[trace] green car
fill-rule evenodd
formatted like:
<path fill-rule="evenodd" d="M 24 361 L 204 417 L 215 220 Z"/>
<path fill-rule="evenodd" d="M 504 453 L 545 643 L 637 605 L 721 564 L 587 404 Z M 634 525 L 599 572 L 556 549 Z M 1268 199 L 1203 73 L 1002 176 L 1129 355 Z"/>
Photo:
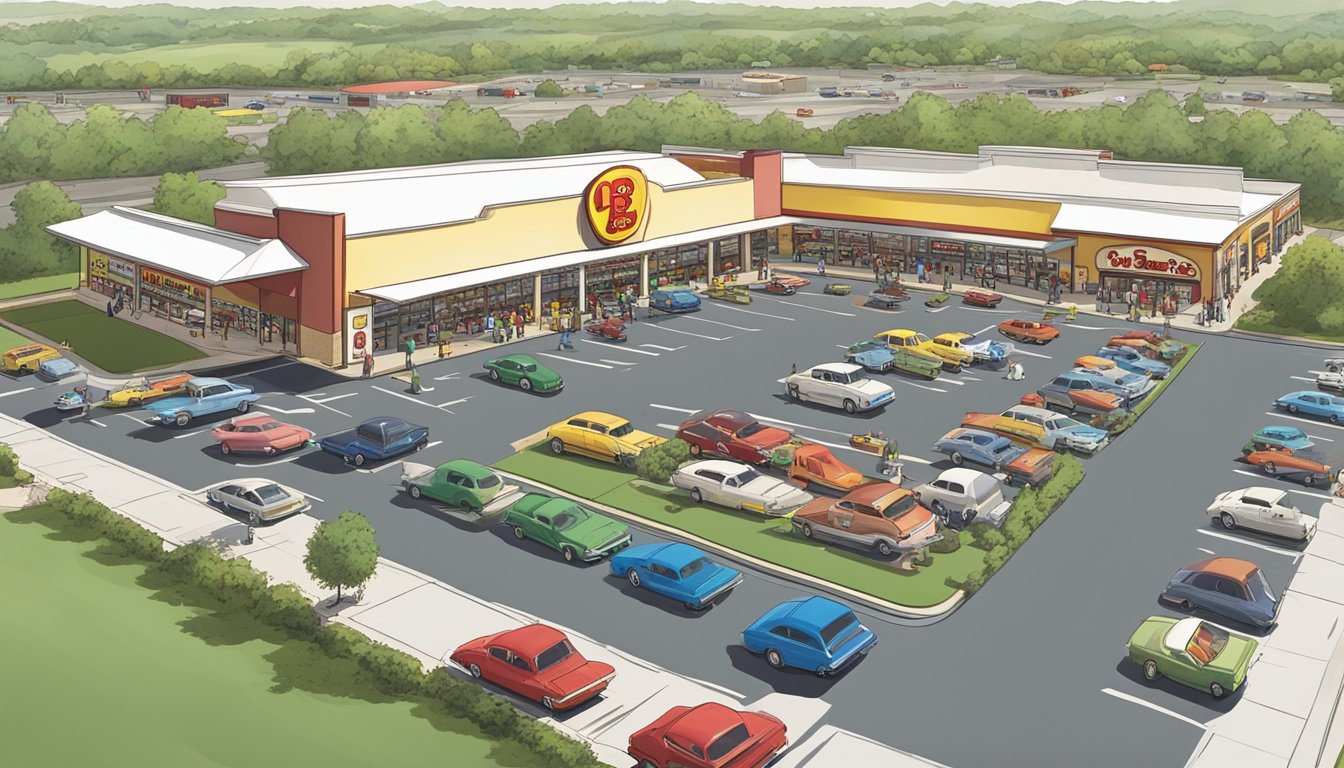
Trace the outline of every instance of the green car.
<path fill-rule="evenodd" d="M 492 380 L 518 386 L 525 391 L 552 392 L 562 390 L 564 383 L 559 373 L 547 367 L 529 355 L 515 354 L 486 361 L 483 365 Z"/>
<path fill-rule="evenodd" d="M 589 510 L 570 500 L 537 493 L 527 493 L 509 508 L 505 522 L 519 540 L 532 539 L 560 552 L 566 561 L 594 561 L 628 546 L 631 540 L 628 526 Z"/>
<path fill-rule="evenodd" d="M 1178 619 L 1153 615 L 1145 620 L 1133 634 L 1127 645 L 1130 659 L 1140 665 L 1147 680 L 1154 681 L 1163 676 L 1190 687 L 1206 691 L 1216 698 L 1220 698 L 1238 689 L 1244 682 L 1258 647 L 1257 641 L 1193 617 Z"/>
<path fill-rule="evenodd" d="M 912 350 L 891 348 L 882 339 L 867 339 L 846 347 L 845 358 L 846 362 L 860 365 L 868 371 L 881 373 L 895 370 L 915 375 L 930 380 L 937 378 L 942 370 L 944 364 L 940 359 Z"/>
<path fill-rule="evenodd" d="M 403 463 L 402 486 L 410 496 L 417 499 L 427 497 L 468 512 L 480 513 L 497 500 L 506 498 L 517 486 L 505 486 L 500 477 L 486 467 L 476 462 L 464 459 L 456 459 L 434 467 L 407 462 Z"/>

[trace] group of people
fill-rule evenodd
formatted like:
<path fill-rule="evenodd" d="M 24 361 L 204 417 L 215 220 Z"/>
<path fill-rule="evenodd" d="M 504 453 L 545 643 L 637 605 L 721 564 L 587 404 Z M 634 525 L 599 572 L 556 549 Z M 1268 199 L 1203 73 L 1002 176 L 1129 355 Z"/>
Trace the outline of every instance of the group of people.
<path fill-rule="evenodd" d="M 634 286 L 626 286 L 625 288 L 616 292 L 617 315 L 626 322 L 635 322 L 634 312 L 638 300 Z M 592 315 L 595 319 L 609 317 L 611 314 L 598 294 L 594 293 L 589 295 L 589 302 Z"/>
<path fill-rule="evenodd" d="M 1221 323 L 1225 321 L 1224 300 L 1210 298 L 1202 301 L 1202 309 L 1203 325 L 1210 325 L 1214 323 Z M 1226 298 L 1226 304 L 1229 310 L 1232 302 L 1232 295 L 1230 292 Z"/>
<path fill-rule="evenodd" d="M 485 328 L 494 343 L 501 343 L 511 340 L 517 334 L 518 338 L 525 338 L 526 316 L 517 310 L 510 310 L 497 312 L 487 315 L 485 321 Z"/>

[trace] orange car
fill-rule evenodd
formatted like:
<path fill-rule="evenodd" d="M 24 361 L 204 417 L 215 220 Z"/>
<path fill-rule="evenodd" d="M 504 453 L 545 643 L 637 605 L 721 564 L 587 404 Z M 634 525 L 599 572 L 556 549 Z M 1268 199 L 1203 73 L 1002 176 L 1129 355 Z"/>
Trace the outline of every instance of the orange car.
<path fill-rule="evenodd" d="M 819 498 L 799 509 L 792 518 L 792 526 L 806 537 L 828 539 L 860 548 L 874 550 L 884 558 L 896 553 L 907 554 L 917 552 L 942 537 L 931 511 L 919 504 L 912 491 L 886 481 L 876 481 L 857 487 L 840 499 Z"/>
<path fill-rule="evenodd" d="M 1302 450 L 1297 451 L 1279 446 L 1265 445 L 1243 457 L 1246 462 L 1259 467 L 1267 475 L 1298 480 L 1307 486 L 1329 487 L 1332 482 L 1332 469 L 1323 455 Z"/>
<path fill-rule="evenodd" d="M 814 115 L 814 110 L 810 108 L 798 108 L 796 111 L 796 117 L 810 117 Z"/>
<path fill-rule="evenodd" d="M 998 326 L 999 333 L 1011 339 L 1024 343 L 1045 344 L 1057 338 L 1060 334 L 1059 330 L 1051 324 L 1038 321 L 1020 320 L 1015 319 L 1001 322 Z"/>
<path fill-rule="evenodd" d="M 776 275 L 772 277 L 772 281 L 778 281 L 786 285 L 792 286 L 796 289 L 810 285 L 810 279 L 793 275 Z"/>
<path fill-rule="evenodd" d="M 802 444 L 795 449 L 787 470 L 790 479 L 805 483 L 812 483 L 837 490 L 848 491 L 865 482 L 865 478 L 859 471 L 840 461 L 825 447 L 814 444 Z"/>

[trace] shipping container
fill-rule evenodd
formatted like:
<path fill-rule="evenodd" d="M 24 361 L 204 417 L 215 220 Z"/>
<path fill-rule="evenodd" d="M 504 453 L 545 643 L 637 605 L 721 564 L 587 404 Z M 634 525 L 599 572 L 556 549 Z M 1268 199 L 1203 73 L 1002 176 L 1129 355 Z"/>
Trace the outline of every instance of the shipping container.
<path fill-rule="evenodd" d="M 194 108 L 198 107 L 211 108 L 229 106 L 229 93 L 191 94 L 166 94 L 166 104 L 179 106 L 185 108 Z"/>

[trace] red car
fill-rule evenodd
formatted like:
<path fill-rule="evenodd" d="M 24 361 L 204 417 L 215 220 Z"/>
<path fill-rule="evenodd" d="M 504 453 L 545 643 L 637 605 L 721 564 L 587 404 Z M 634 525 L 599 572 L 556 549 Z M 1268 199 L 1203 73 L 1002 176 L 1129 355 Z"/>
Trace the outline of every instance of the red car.
<path fill-rule="evenodd" d="M 314 438 L 314 433 L 302 427 L 277 421 L 270 416 L 258 415 L 232 420 L 213 429 L 211 435 L 218 444 L 222 453 L 226 455 L 233 453 L 256 453 L 271 455 L 303 446 Z"/>
<path fill-rule="evenodd" d="M 760 712 L 740 712 L 716 703 L 706 703 L 695 707 L 675 706 L 650 725 L 630 736 L 628 753 L 639 762 L 639 768 L 722 768 L 730 765 L 734 768 L 760 768 L 770 762 L 788 744 L 785 724 L 774 716 Z"/>
<path fill-rule="evenodd" d="M 1060 332 L 1056 327 L 1044 322 L 1025 320 L 1005 320 L 998 325 L 998 331 L 1003 335 L 1016 341 L 1028 343 L 1045 344 L 1059 336 Z"/>
<path fill-rule="evenodd" d="M 797 287 L 793 285 L 784 278 L 776 277 L 770 280 L 765 286 L 765 290 L 770 293 L 786 295 L 792 295 L 796 293 Z"/>
<path fill-rule="evenodd" d="M 963 303 L 966 304 L 990 308 L 994 308 L 1004 300 L 1004 296 L 994 292 L 971 289 L 963 293 Z"/>
<path fill-rule="evenodd" d="M 771 280 L 777 280 L 796 289 L 810 285 L 810 279 L 805 278 L 793 275 L 776 275 Z"/>
<path fill-rule="evenodd" d="M 763 464 L 769 462 L 775 449 L 790 442 L 794 436 L 789 430 L 765 426 L 744 412 L 728 409 L 696 413 L 680 425 L 675 437 L 689 443 L 692 456 L 699 457 L 706 452 L 753 464 Z"/>
<path fill-rule="evenodd" d="M 626 327 L 620 317 L 612 316 L 599 321 L 590 323 L 584 326 L 585 331 L 603 338 L 623 342 L 627 340 Z"/>
<path fill-rule="evenodd" d="M 457 648 L 450 656 L 451 660 L 467 670 L 473 677 L 493 683 L 523 697 L 540 702 L 547 710 L 560 711 L 571 709 L 601 693 L 615 676 L 615 669 L 606 663 L 587 660 L 574 649 L 563 632 L 542 624 L 530 625 L 474 639 Z"/>

